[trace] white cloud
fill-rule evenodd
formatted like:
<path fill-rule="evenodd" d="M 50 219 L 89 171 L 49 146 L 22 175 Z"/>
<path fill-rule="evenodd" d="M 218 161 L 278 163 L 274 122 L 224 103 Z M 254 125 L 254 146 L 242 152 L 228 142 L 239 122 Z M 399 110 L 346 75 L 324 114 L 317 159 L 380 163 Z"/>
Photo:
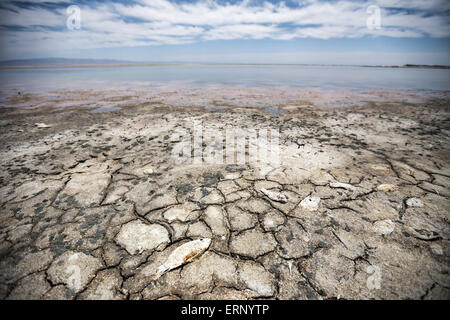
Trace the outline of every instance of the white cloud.
<path fill-rule="evenodd" d="M 229 25 L 217 27 L 205 32 L 203 38 L 207 40 L 219 40 L 242 39 L 258 39 L 269 38 L 273 35 L 280 31 L 277 27 L 273 26 L 268 26 L 256 24 L 237 24 L 233 25 Z"/>
<path fill-rule="evenodd" d="M 166 0 L 136 0 L 127 4 L 112 2 L 101 3 L 97 2 L 87 5 L 81 5 L 81 30 L 68 31 L 65 27 L 66 12 L 64 6 L 59 9 L 48 9 L 49 2 L 71 4 L 70 0 L 35 0 L 36 7 L 18 7 L 12 1 L 2 5 L 12 10 L 0 10 L 0 25 L 4 26 L 1 42 L 2 46 L 21 48 L 31 47 L 36 48 L 54 46 L 58 48 L 65 46 L 77 46 L 85 48 L 99 48 L 117 46 L 135 46 L 186 43 L 208 40 L 247 39 L 266 39 L 289 40 L 297 38 L 316 38 L 320 39 L 341 38 L 354 38 L 366 36 L 409 37 L 450 37 L 450 19 L 446 12 L 450 9 L 450 0 L 376 0 L 365 2 L 348 0 L 326 1 L 300 0 L 297 7 L 289 7 L 283 1 L 276 4 L 267 2 L 246 0 L 234 3 L 212 0 L 199 0 L 189 3 L 177 3 Z M 366 25 L 367 14 L 366 7 L 373 4 L 381 7 L 381 30 L 369 30 Z M 388 8 L 407 9 L 411 10 L 392 10 Z M 13 26 L 23 28 L 14 30 Z M 31 31 L 22 31 L 28 27 Z M 59 27 L 61 31 L 54 31 Z"/>
<path fill-rule="evenodd" d="M 38 26 L 44 26 L 51 27 L 64 25 L 65 21 L 65 17 L 61 15 L 47 10 L 41 9 L 16 9 L 16 12 L 12 11 L 6 11 L 0 12 L 0 25 L 19 26 L 23 27 Z"/>
<path fill-rule="evenodd" d="M 142 19 L 146 21 L 161 21 L 172 24 L 192 25 L 213 27 L 250 24 L 275 25 L 285 24 L 296 25 L 315 25 L 295 34 L 302 36 L 325 38 L 354 36 L 376 35 L 366 27 L 366 20 L 368 16 L 366 10 L 369 4 L 378 5 L 382 8 L 413 9 L 420 11 L 413 13 L 398 12 L 394 13 L 384 10 L 381 18 L 382 24 L 388 28 L 382 34 L 389 36 L 422 36 L 444 37 L 450 35 L 448 16 L 438 16 L 434 15 L 430 17 L 425 15 L 428 11 L 450 7 L 449 3 L 440 0 L 418 1 L 392 0 L 394 1 L 380 0 L 366 3 L 344 0 L 334 2 L 314 1 L 300 1 L 304 6 L 293 8 L 289 8 L 282 2 L 276 5 L 266 2 L 256 5 L 249 1 L 244 1 L 234 4 L 220 4 L 214 1 L 200 1 L 193 3 L 174 4 L 164 0 L 153 0 L 149 1 L 141 1 L 137 4 L 128 5 L 116 4 L 113 8 L 122 15 Z M 266 35 L 271 38 L 289 38 L 292 28 L 284 27 L 281 31 L 275 28 L 273 33 Z M 259 30 L 255 28 L 255 32 L 259 34 Z M 409 28 L 409 32 L 404 31 Z"/>

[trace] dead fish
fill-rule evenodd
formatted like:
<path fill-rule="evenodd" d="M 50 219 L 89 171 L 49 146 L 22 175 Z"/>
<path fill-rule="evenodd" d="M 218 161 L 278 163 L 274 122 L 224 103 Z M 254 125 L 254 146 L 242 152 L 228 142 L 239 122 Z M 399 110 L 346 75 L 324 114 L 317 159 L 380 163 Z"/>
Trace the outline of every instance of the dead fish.
<path fill-rule="evenodd" d="M 288 198 L 283 194 L 282 193 L 269 190 L 263 188 L 259 190 L 270 199 L 277 202 L 286 203 L 288 202 Z"/>
<path fill-rule="evenodd" d="M 208 249 L 211 243 L 211 238 L 202 238 L 200 239 L 194 240 L 184 244 L 178 247 L 170 254 L 165 262 L 159 267 L 157 272 L 156 279 L 163 275 L 166 272 L 176 268 L 189 262 L 195 258 Z"/>
<path fill-rule="evenodd" d="M 329 184 L 331 188 L 342 188 L 350 191 L 354 191 L 357 189 L 354 186 L 346 183 L 336 182 L 332 182 Z"/>

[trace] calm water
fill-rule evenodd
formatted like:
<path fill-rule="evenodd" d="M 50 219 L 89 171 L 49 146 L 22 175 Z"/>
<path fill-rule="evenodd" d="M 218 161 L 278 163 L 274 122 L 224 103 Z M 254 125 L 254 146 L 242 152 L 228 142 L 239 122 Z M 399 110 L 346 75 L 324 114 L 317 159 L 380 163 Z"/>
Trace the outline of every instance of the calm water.
<path fill-rule="evenodd" d="M 378 89 L 426 91 L 450 91 L 450 69 L 411 69 L 317 66 L 268 65 L 264 66 L 234 65 L 223 66 L 207 65 L 201 66 L 140 66 L 97 68 L 68 68 L 28 69 L 6 69 L 0 70 L 0 89 L 20 88 L 30 91 L 61 89 L 92 88 L 95 82 L 95 89 L 102 89 L 101 85 L 108 87 L 113 83 L 126 86 L 159 84 L 190 85 L 200 86 L 215 85 L 221 85 L 233 87 L 274 87 L 336 89 L 365 90 Z"/>

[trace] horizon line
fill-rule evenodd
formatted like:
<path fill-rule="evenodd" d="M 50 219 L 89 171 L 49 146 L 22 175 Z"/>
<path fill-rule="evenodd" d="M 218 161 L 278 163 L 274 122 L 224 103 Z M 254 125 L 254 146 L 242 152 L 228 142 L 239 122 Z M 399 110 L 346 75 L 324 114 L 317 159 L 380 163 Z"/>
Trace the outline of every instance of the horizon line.
<path fill-rule="evenodd" d="M 69 64 L 65 65 L 61 64 L 37 65 L 9 65 L 7 64 L 1 65 L 1 63 L 6 63 L 16 61 L 46 60 L 53 59 L 80 60 L 93 61 L 97 60 L 102 61 L 114 61 L 121 62 L 120 60 L 108 59 L 81 59 L 59 58 L 40 58 L 36 59 L 30 59 L 12 60 L 0 61 L 0 69 L 35 69 L 58 68 L 96 68 L 119 67 L 136 67 L 140 66 L 144 67 L 159 66 L 206 66 L 211 65 L 234 66 L 318 66 L 341 67 L 354 67 L 377 68 L 420 68 L 443 69 L 450 69 L 450 65 L 434 65 L 414 64 L 392 65 L 374 65 L 342 64 L 315 64 L 293 63 L 231 63 L 207 62 L 203 63 L 183 62 L 142 62 L 122 61 L 125 63 L 96 63 L 74 64 Z"/>

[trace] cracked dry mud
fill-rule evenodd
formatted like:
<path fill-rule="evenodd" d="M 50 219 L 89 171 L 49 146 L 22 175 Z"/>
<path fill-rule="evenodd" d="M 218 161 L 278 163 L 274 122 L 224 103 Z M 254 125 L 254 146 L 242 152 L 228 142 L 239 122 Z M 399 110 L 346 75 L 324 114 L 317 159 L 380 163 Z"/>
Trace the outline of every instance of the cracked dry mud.
<path fill-rule="evenodd" d="M 257 299 L 450 299 L 449 252 L 450 167 L 449 154 L 449 101 L 436 100 L 426 104 L 382 103 L 342 110 L 326 110 L 307 105 L 285 105 L 283 114 L 273 116 L 252 108 L 209 111 L 198 108 L 176 108 L 156 103 L 126 106 L 121 111 L 93 114 L 82 108 L 55 109 L 44 107 L 33 110 L 7 108 L 1 109 L 0 234 L 0 299 Z M 179 127 L 192 131 L 194 120 L 219 130 L 228 125 L 243 128 L 280 128 L 281 165 L 264 174 L 251 165 L 176 164 L 170 156 L 175 143 L 170 137 Z M 158 271 L 175 249 L 200 237 L 213 239 L 208 248 L 185 263 L 157 277 Z"/>

